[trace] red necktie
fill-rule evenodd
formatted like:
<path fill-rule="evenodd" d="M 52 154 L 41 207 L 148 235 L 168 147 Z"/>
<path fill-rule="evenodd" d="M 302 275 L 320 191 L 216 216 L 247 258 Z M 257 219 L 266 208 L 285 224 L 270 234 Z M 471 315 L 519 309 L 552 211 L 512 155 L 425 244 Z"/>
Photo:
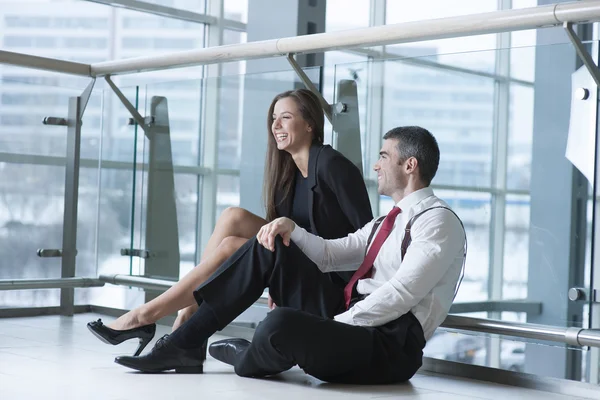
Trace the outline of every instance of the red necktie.
<path fill-rule="evenodd" d="M 345 287 L 344 293 L 346 309 L 348 309 L 351 300 L 353 287 L 359 279 L 362 279 L 369 275 L 373 266 L 375 259 L 383 244 L 389 235 L 394 225 L 396 217 L 402 210 L 398 207 L 394 206 L 382 223 L 380 229 L 366 255 L 364 260 Z"/>

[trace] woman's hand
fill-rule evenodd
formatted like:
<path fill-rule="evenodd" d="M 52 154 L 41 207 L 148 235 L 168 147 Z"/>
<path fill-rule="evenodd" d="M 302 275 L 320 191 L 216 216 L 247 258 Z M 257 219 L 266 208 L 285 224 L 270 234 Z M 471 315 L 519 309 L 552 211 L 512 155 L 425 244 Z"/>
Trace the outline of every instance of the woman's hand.
<path fill-rule="evenodd" d="M 277 306 L 274 302 L 269 293 L 268 298 L 268 307 L 271 311 L 272 310 Z"/>
<path fill-rule="evenodd" d="M 274 251 L 274 243 L 276 235 L 281 235 L 283 242 L 286 246 L 289 246 L 291 234 L 296 225 L 290 218 L 282 217 L 274 220 L 261 228 L 256 236 L 259 243 L 271 251 Z"/>

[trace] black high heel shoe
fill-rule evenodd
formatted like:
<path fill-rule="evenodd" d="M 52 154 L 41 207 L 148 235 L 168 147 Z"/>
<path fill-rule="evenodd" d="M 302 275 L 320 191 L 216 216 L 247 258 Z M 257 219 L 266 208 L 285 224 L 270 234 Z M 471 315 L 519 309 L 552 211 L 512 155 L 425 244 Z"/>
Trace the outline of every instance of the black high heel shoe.
<path fill-rule="evenodd" d="M 114 330 L 104 325 L 100 318 L 96 321 L 90 322 L 87 325 L 88 329 L 100 340 L 108 344 L 116 345 L 133 338 L 139 338 L 139 346 L 133 356 L 138 356 L 147 345 L 154 337 L 156 330 L 156 324 L 151 324 L 127 330 Z"/>

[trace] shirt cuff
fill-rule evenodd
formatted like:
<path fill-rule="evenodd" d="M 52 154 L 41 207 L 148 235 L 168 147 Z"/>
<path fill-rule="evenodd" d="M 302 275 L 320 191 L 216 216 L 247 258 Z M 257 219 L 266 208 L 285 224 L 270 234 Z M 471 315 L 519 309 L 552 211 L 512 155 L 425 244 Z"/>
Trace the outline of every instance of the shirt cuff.
<path fill-rule="evenodd" d="M 302 228 L 298 225 L 296 223 L 294 230 L 291 232 L 290 239 L 295 242 L 301 242 L 307 232 Z"/>
<path fill-rule="evenodd" d="M 334 320 L 338 322 L 344 323 L 350 325 L 354 325 L 353 323 L 353 319 L 351 315 L 351 311 L 349 310 L 345 312 L 334 316 Z"/>

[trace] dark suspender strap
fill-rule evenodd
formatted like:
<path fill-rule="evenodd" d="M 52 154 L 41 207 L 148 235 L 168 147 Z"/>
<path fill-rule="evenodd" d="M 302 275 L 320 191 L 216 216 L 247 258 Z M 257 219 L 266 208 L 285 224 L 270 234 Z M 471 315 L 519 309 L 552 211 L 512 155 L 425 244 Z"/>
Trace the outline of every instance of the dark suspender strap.
<path fill-rule="evenodd" d="M 436 206 L 424 210 L 417 214 L 412 217 L 408 222 L 405 228 L 405 234 L 402 242 L 401 249 L 401 259 L 402 261 L 410 244 L 412 240 L 411 235 L 411 230 L 412 226 L 417 219 L 423 214 L 428 211 L 435 209 L 445 209 L 453 213 L 459 221 L 464 231 L 464 226 L 462 222 L 456 213 L 451 209 L 447 207 L 441 206 Z"/>
<path fill-rule="evenodd" d="M 454 298 L 457 293 L 465 273 L 465 268 L 467 249 L 467 244 L 466 231 L 463 224 L 461 220 L 455 212 L 451 209 L 447 207 L 441 206 L 436 206 L 424 210 L 417 214 L 412 217 L 407 224 L 405 230 L 405 234 L 402 242 L 401 249 L 401 259 L 402 261 L 406 253 L 407 249 L 411 242 L 411 229 L 413 224 L 417 218 L 426 212 L 430 210 L 437 209 L 445 209 L 453 213 L 456 217 L 461 225 L 462 229 L 465 234 L 465 240 L 464 251 L 463 264 L 461 270 L 461 274 L 459 280 L 455 289 Z"/>
<path fill-rule="evenodd" d="M 367 251 L 372 240 L 379 226 L 385 218 L 385 216 L 382 216 L 377 219 L 374 224 L 371 232 L 367 242 L 367 246 L 365 248 L 365 257 L 367 252 Z"/>

